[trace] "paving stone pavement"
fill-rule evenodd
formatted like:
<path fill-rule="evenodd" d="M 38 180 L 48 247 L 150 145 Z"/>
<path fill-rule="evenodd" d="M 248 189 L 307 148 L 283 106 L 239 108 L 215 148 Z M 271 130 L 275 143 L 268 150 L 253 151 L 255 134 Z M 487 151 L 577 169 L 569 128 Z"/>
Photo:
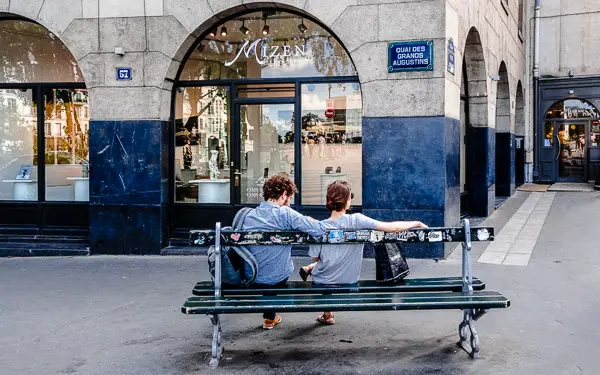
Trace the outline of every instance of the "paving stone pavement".
<path fill-rule="evenodd" d="M 213 331 L 207 317 L 182 315 L 179 308 L 196 281 L 208 278 L 206 257 L 156 257 L 99 256 L 68 258 L 0 258 L 0 375 L 74 374 L 89 375 L 251 374 L 384 374 L 417 375 L 431 374 L 454 375 L 563 375 L 598 374 L 600 358 L 597 354 L 600 337 L 600 255 L 597 236 L 600 207 L 600 193 L 561 193 L 556 194 L 527 267 L 509 267 L 495 264 L 473 263 L 474 275 L 485 281 L 488 290 L 501 292 L 511 299 L 511 308 L 491 311 L 476 322 L 482 345 L 482 359 L 472 360 L 455 345 L 461 311 L 341 312 L 336 315 L 336 326 L 318 326 L 312 313 L 285 313 L 282 324 L 272 331 L 262 331 L 260 314 L 225 315 L 223 330 L 225 354 L 221 367 L 213 370 L 206 365 Z M 460 262 L 409 259 L 412 277 L 460 276 Z M 483 224 L 501 227 L 530 195 L 522 192 L 507 202 Z M 373 279 L 375 263 L 369 259 L 363 262 L 362 279 Z M 309 260 L 295 258 L 296 268 Z"/>
<path fill-rule="evenodd" d="M 495 237 L 494 241 L 489 244 L 481 256 L 479 257 L 478 262 L 485 263 L 500 264 L 514 266 L 527 266 L 534 249 L 551 206 L 556 194 L 555 192 L 539 193 L 533 192 Z"/>

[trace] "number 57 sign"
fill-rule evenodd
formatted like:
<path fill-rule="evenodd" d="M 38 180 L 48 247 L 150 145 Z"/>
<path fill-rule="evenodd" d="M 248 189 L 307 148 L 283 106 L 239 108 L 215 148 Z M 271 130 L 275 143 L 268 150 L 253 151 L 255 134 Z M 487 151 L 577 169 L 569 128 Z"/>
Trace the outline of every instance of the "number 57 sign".
<path fill-rule="evenodd" d="M 116 68 L 116 78 L 118 81 L 121 80 L 130 80 L 132 79 L 131 68 L 127 67 L 125 68 L 121 67 L 117 67 L 119 68 Z"/>

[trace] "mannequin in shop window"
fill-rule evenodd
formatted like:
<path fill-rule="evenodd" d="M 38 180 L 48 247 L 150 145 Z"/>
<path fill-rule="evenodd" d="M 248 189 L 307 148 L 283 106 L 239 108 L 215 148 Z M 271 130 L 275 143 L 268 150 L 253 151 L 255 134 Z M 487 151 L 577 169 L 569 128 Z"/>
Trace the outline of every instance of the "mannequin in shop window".
<path fill-rule="evenodd" d="M 193 154 L 192 149 L 190 143 L 190 139 L 186 138 L 185 144 L 183 148 L 183 165 L 184 169 L 191 169 L 192 162 L 193 158 Z"/>

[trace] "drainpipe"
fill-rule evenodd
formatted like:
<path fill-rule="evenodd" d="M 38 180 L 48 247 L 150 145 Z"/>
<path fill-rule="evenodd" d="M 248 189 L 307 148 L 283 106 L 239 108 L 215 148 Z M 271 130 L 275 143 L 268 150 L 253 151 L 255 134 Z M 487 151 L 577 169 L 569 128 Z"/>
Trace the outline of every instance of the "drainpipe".
<path fill-rule="evenodd" d="M 533 131 L 534 164 L 533 170 L 530 176 L 527 176 L 531 183 L 535 175 L 537 178 L 537 164 L 538 158 L 537 156 L 539 151 L 537 145 L 538 133 L 538 120 L 539 116 L 538 109 L 539 84 L 540 68 L 539 64 L 540 36 L 540 24 L 541 0 L 535 0 L 534 17 L 534 45 L 533 70 Z"/>

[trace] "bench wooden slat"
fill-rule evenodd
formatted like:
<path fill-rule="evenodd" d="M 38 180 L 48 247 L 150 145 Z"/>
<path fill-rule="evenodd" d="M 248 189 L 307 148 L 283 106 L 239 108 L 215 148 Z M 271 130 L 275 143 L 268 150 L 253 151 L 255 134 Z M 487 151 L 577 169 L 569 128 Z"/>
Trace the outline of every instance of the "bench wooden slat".
<path fill-rule="evenodd" d="M 403 293 L 346 294 L 340 295 L 297 295 L 238 297 L 234 298 L 194 297 L 188 298 L 182 308 L 182 312 L 186 314 L 238 313 L 254 313 L 270 311 L 289 312 L 332 311 L 362 311 L 385 310 L 449 309 L 459 309 L 476 308 L 480 309 L 503 308 L 509 307 L 511 301 L 497 292 L 477 291 L 470 294 L 466 293 L 449 292 L 441 293 L 437 292 Z"/>
<path fill-rule="evenodd" d="M 236 245 L 278 245 L 282 244 L 293 245 L 318 244 L 361 243 L 388 243 L 392 242 L 413 243 L 458 242 L 465 242 L 465 229 L 461 227 L 442 227 L 438 228 L 414 229 L 396 233 L 386 233 L 374 230 L 332 230 L 317 239 L 302 232 L 292 231 L 237 231 L 225 230 L 221 231 L 221 246 Z M 216 231 L 210 230 L 191 230 L 190 235 L 190 245 L 195 246 L 210 246 L 215 244 Z M 494 237 L 494 227 L 475 227 L 470 230 L 472 241 L 492 241 Z"/>
<path fill-rule="evenodd" d="M 223 295 L 271 295 L 324 293 L 331 294 L 354 293 L 397 292 L 412 292 L 425 291 L 436 292 L 451 291 L 458 292 L 462 290 L 462 279 L 459 277 L 440 277 L 438 278 L 419 278 L 405 279 L 393 285 L 383 285 L 372 280 L 363 280 L 359 281 L 358 285 L 336 285 L 335 287 L 329 286 L 315 285 L 311 282 L 295 281 L 289 281 L 285 287 L 255 288 L 246 288 L 238 286 L 230 286 L 224 285 L 222 291 Z M 208 296 L 214 294 L 214 287 L 212 281 L 201 281 L 196 284 L 192 292 L 195 296 Z M 481 290 L 485 289 L 485 284 L 477 278 L 473 278 L 473 290 Z"/>

